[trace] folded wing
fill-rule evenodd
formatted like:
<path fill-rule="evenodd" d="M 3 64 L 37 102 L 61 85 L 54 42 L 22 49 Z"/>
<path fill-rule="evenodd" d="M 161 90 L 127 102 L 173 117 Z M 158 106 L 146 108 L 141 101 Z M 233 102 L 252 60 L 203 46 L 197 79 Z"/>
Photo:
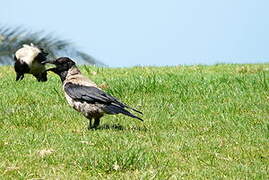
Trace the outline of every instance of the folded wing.
<path fill-rule="evenodd" d="M 95 87 L 91 86 L 85 86 L 72 83 L 69 83 L 71 82 L 65 84 L 64 89 L 67 94 L 73 99 L 78 101 L 90 103 L 92 104 L 97 103 L 104 104 L 105 110 L 110 114 L 116 114 L 120 113 L 142 120 L 142 119 L 136 116 L 135 116 L 128 111 L 123 108 L 128 108 L 133 110 L 141 114 L 143 113 L 122 103 L 115 98 L 101 90 Z"/>

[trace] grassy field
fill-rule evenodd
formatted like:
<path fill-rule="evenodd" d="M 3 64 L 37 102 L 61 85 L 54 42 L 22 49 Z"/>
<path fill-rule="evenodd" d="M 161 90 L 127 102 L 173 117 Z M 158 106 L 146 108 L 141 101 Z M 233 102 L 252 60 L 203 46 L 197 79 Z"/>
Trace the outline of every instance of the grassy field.
<path fill-rule="evenodd" d="M 258 65 L 226 65 L 204 66 L 150 67 L 118 68 L 120 69 L 80 66 L 81 70 L 107 92 L 117 97 L 124 102 L 144 112 L 143 122 L 121 115 L 113 116 L 107 116 L 102 119 L 100 129 L 88 131 L 86 127 L 88 122 L 82 115 L 69 107 L 64 98 L 59 78 L 55 75 L 50 73 L 48 82 L 44 83 L 37 82 L 28 74 L 23 81 L 15 82 L 15 74 L 12 67 L 1 67 L 0 76 L 1 80 L 0 101 L 0 179 L 149 179 L 269 179 L 269 63 Z"/>

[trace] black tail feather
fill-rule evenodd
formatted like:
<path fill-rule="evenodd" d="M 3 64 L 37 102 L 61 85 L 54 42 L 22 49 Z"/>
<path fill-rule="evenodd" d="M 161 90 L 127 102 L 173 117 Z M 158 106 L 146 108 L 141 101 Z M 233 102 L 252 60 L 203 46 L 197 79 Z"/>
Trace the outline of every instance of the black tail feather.
<path fill-rule="evenodd" d="M 111 104 L 111 105 L 106 106 L 104 109 L 106 113 L 111 114 L 118 114 L 120 113 L 128 116 L 134 118 L 138 119 L 142 121 L 144 120 L 134 115 L 128 111 L 124 109 L 121 107 L 114 105 Z"/>
<path fill-rule="evenodd" d="M 126 107 L 136 112 L 141 114 L 142 115 L 144 114 L 142 112 L 135 109 L 131 107 L 127 106 Z"/>

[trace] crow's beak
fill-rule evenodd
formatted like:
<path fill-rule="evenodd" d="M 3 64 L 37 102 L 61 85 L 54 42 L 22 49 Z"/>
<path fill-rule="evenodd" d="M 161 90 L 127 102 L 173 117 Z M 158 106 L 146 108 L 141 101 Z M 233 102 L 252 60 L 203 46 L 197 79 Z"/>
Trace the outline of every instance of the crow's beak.
<path fill-rule="evenodd" d="M 54 64 L 54 61 L 52 60 L 46 60 L 44 61 L 43 61 L 40 63 L 44 65 L 48 63 L 50 64 Z"/>

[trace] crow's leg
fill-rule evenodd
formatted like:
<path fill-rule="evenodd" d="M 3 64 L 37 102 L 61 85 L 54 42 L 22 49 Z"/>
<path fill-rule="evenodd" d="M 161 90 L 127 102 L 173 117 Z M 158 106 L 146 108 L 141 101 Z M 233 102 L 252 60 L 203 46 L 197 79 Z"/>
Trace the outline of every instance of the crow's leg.
<path fill-rule="evenodd" d="M 38 80 L 36 81 L 40 82 L 40 79 L 39 74 L 33 74 L 33 76 Z"/>
<path fill-rule="evenodd" d="M 95 118 L 94 121 L 93 128 L 97 128 L 99 126 L 100 122 L 100 118 Z"/>
<path fill-rule="evenodd" d="M 21 80 L 24 78 L 24 74 L 21 74 L 17 73 L 16 76 L 16 81 Z"/>
<path fill-rule="evenodd" d="M 47 81 L 47 72 L 46 71 L 42 73 L 41 74 L 41 81 L 43 82 Z"/>
<path fill-rule="evenodd" d="M 43 82 L 47 81 L 47 73 L 45 70 L 45 72 L 37 74 L 38 75 L 34 75 L 39 82 L 41 82 L 39 81 Z"/>
<path fill-rule="evenodd" d="M 90 117 L 87 118 L 89 119 L 88 130 L 89 130 L 93 128 L 92 125 L 92 118 Z"/>
<path fill-rule="evenodd" d="M 39 81 L 43 82 L 47 81 L 47 72 L 42 73 L 36 74 L 34 75 L 38 82 L 41 82 Z"/>

